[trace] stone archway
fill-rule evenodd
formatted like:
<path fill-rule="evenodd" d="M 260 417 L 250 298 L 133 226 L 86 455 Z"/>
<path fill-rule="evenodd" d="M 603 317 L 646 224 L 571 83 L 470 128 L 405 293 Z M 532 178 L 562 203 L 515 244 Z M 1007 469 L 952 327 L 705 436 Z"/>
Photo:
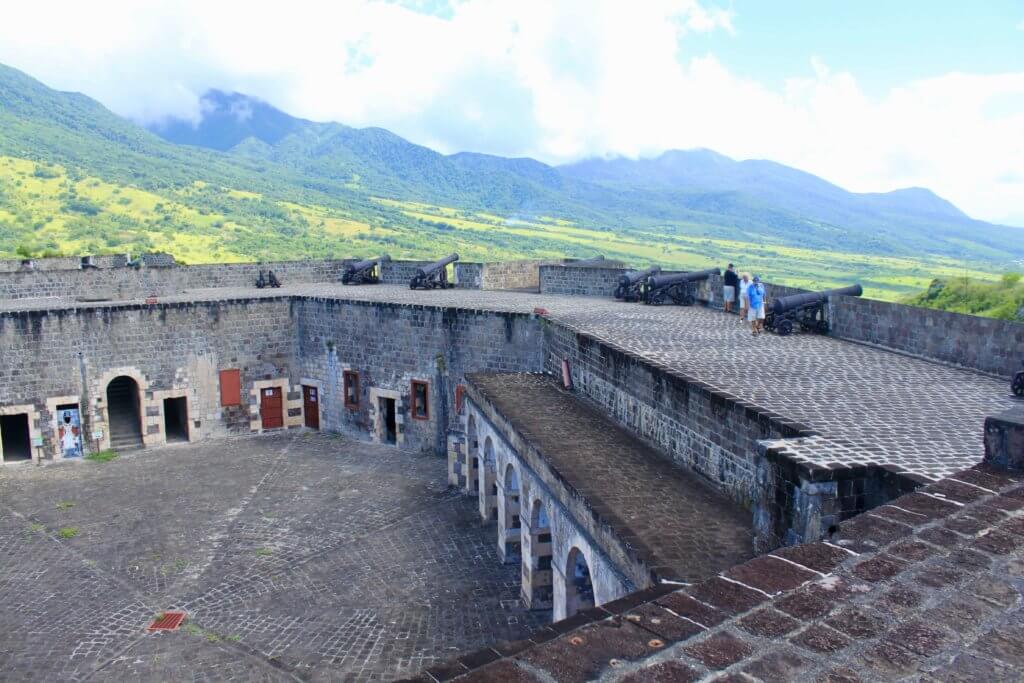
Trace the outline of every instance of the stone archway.
<path fill-rule="evenodd" d="M 493 442 L 491 436 L 487 436 L 484 442 L 483 457 L 484 462 L 479 468 L 479 509 L 482 520 L 486 523 L 498 520 L 497 499 L 497 486 L 496 481 L 497 465 Z"/>
<path fill-rule="evenodd" d="M 524 533 L 522 598 L 527 607 L 534 610 L 553 610 L 553 588 L 552 555 L 553 541 L 549 518 L 543 501 L 538 498 L 533 500 L 527 520 L 527 528 Z"/>
<path fill-rule="evenodd" d="M 505 469 L 502 484 L 502 499 L 500 507 L 501 524 L 499 526 L 499 552 L 504 563 L 519 563 L 521 556 L 521 536 L 522 532 L 520 514 L 520 486 L 519 477 L 513 464 L 509 463 Z"/>
<path fill-rule="evenodd" d="M 119 375 L 108 383 L 106 389 L 106 404 L 108 420 L 110 447 L 115 450 L 127 450 L 143 447 L 142 399 L 139 383 L 133 378 L 126 375 Z"/>
<path fill-rule="evenodd" d="M 566 601 L 565 618 L 570 617 L 580 610 L 595 606 L 594 588 L 591 580 L 590 567 L 586 557 L 580 549 L 574 546 L 569 552 L 565 568 L 565 597 Z"/>

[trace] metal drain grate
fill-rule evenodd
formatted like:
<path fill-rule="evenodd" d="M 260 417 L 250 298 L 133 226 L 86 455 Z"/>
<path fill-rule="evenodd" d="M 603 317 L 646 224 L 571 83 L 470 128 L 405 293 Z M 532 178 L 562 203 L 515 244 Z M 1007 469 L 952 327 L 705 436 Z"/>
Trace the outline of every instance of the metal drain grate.
<path fill-rule="evenodd" d="M 157 617 L 148 627 L 148 631 L 166 630 L 173 631 L 178 629 L 186 617 L 186 613 L 182 611 L 168 611 Z"/>

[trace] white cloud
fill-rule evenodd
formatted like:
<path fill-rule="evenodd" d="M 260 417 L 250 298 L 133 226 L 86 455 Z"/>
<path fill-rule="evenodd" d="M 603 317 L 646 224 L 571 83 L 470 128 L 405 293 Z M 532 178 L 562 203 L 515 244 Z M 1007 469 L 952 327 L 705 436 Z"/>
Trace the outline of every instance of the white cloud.
<path fill-rule="evenodd" d="M 430 3 L 414 3 L 414 8 L 371 0 L 324 2 L 293 0 L 287 6 L 193 0 L 113 0 L 103 3 L 68 3 L 58 12 L 48 3 L 20 3 L 7 9 L 0 30 L 0 61 L 23 69 L 54 87 L 84 91 L 119 113 L 142 121 L 169 115 L 200 117 L 199 95 L 210 86 L 257 95 L 295 115 L 362 126 L 377 125 L 446 152 L 468 149 L 507 155 L 530 155 L 552 163 L 605 154 L 652 155 L 669 148 L 707 147 L 738 158 L 768 158 L 805 169 L 856 191 L 882 191 L 909 185 L 927 186 L 976 216 L 996 220 L 1022 216 L 1024 192 L 1024 73 L 984 74 L 951 73 L 905 84 L 878 98 L 865 94 L 855 77 L 814 58 L 810 76 L 791 78 L 777 89 L 729 71 L 712 53 L 680 63 L 678 45 L 698 32 L 735 32 L 732 13 L 695 0 L 649 0 L 629 4 L 615 0 L 519 1 L 465 0 L 448 4 L 440 17 L 429 14 Z M 741 36 L 730 39 L 734 49 L 743 49 Z"/>

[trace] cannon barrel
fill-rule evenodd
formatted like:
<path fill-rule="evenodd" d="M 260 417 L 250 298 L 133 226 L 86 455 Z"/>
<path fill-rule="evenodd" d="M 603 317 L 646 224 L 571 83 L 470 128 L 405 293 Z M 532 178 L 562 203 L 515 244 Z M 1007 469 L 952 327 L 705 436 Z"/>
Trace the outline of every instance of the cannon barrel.
<path fill-rule="evenodd" d="M 379 263 L 384 263 L 390 261 L 390 256 L 385 254 L 375 258 L 367 259 L 346 265 L 346 271 L 352 274 L 366 270 L 374 266 Z"/>
<path fill-rule="evenodd" d="M 582 267 L 597 265 L 604 265 L 606 261 L 605 257 L 602 255 L 598 255 L 598 256 L 587 259 L 573 261 L 566 263 L 566 265 L 573 266 L 584 266 Z"/>
<path fill-rule="evenodd" d="M 622 274 L 619 279 L 619 284 L 624 287 L 629 287 L 653 275 L 655 275 L 661 272 L 661 268 L 658 266 L 653 266 L 645 270 Z"/>
<path fill-rule="evenodd" d="M 665 275 L 653 275 L 647 278 L 647 285 L 649 289 L 655 289 L 672 285 L 681 284 L 705 280 L 712 275 L 720 275 L 720 268 L 707 269 L 707 270 Z"/>
<path fill-rule="evenodd" d="M 863 292 L 861 285 L 857 284 L 847 287 L 802 294 L 792 295 L 775 299 L 770 303 L 770 308 L 773 313 L 781 314 L 791 310 L 807 306 L 820 304 L 828 301 L 830 296 L 861 296 Z"/>
<path fill-rule="evenodd" d="M 459 256 L 456 252 L 431 264 L 418 268 L 416 272 L 418 277 L 424 278 L 437 271 L 445 267 L 449 264 L 459 260 Z"/>

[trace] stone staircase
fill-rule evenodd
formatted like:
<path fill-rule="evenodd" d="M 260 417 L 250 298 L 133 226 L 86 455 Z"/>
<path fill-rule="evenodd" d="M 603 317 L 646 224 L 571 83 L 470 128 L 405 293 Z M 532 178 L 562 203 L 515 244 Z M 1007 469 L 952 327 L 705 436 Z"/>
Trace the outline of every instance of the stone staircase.
<path fill-rule="evenodd" d="M 117 383 L 112 383 L 108 388 L 108 406 L 110 437 L 110 447 L 116 451 L 125 451 L 138 449 L 143 447 L 139 410 L 136 406 L 137 396 L 132 395 L 136 390 L 132 385 Z"/>

